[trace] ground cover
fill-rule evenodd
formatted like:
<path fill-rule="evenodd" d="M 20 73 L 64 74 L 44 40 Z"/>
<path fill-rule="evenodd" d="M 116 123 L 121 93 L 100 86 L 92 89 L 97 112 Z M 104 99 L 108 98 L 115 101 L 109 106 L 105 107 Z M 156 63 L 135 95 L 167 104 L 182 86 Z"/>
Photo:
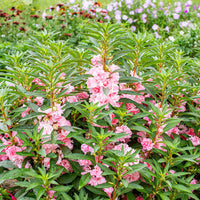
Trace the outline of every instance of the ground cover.
<path fill-rule="evenodd" d="M 15 7 L 1 13 L 1 32 L 0 61 L 1 65 L 0 84 L 0 199 L 35 200 L 47 199 L 104 200 L 144 200 L 156 199 L 160 200 L 199 199 L 200 195 L 199 173 L 200 143 L 200 119 L 199 42 L 198 20 L 199 6 L 191 1 L 177 2 L 169 4 L 147 1 L 143 2 L 127 0 L 119 2 L 111 2 L 107 8 L 103 8 L 100 2 L 88 2 L 88 6 L 73 4 L 59 4 L 40 12 L 31 5 L 21 10 Z"/>

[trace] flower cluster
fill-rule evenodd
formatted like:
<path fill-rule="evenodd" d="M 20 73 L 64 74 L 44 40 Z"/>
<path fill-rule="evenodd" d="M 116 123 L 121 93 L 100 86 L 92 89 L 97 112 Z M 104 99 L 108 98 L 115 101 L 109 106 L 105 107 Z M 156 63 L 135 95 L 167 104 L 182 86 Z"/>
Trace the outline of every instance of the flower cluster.
<path fill-rule="evenodd" d="M 99 103 L 99 106 L 104 105 L 108 105 L 108 103 L 109 103 L 114 106 L 119 106 L 118 102 L 119 98 L 118 92 L 119 90 L 118 82 L 119 80 L 119 73 L 115 71 L 119 69 L 119 67 L 115 65 L 111 65 L 109 66 L 107 71 L 106 72 L 103 68 L 102 59 L 100 55 L 93 57 L 92 60 L 93 68 L 90 69 L 87 73 L 93 76 L 89 77 L 87 81 L 87 86 L 91 94 L 90 97 L 90 102 Z"/>

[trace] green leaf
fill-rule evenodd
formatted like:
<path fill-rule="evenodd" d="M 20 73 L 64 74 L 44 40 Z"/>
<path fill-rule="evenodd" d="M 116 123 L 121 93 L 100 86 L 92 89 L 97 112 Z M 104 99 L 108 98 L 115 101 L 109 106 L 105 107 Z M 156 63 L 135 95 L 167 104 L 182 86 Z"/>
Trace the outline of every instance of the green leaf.
<path fill-rule="evenodd" d="M 159 193 L 159 197 L 160 196 L 162 200 L 170 200 L 170 198 L 164 193 Z"/>
<path fill-rule="evenodd" d="M 71 190 L 72 186 L 73 187 L 72 185 L 68 186 L 64 186 L 60 185 L 61 186 L 56 186 L 51 189 L 57 192 L 69 192 L 67 191 Z"/>
<path fill-rule="evenodd" d="M 37 153 L 45 157 L 46 157 L 46 153 L 45 149 L 39 149 L 41 150 L 37 151 Z"/>
<path fill-rule="evenodd" d="M 111 175 L 117 174 L 116 173 L 104 165 L 103 165 L 99 163 L 96 164 L 103 170 L 102 176 Z"/>
<path fill-rule="evenodd" d="M 126 179 L 122 179 L 121 181 L 124 187 L 127 188 L 128 186 L 128 181 L 127 183 Z"/>
<path fill-rule="evenodd" d="M 97 185 L 94 187 L 99 188 L 107 188 L 112 187 L 112 184 L 108 183 L 105 183 Z"/>
<path fill-rule="evenodd" d="M 120 77 L 119 83 L 128 83 L 141 82 L 142 80 L 138 78 L 132 77 Z"/>
<path fill-rule="evenodd" d="M 63 198 L 63 200 L 73 200 L 69 195 L 63 192 L 62 192 L 58 194 L 62 194 Z M 56 196 L 56 193 L 55 194 Z"/>
<path fill-rule="evenodd" d="M 45 188 L 41 187 L 40 187 L 37 192 L 37 200 L 40 200 L 42 196 L 45 192 Z"/>
<path fill-rule="evenodd" d="M 38 106 L 35 104 L 29 101 L 27 103 L 28 105 L 31 109 L 32 110 L 35 112 L 38 112 L 39 106 Z"/>
<path fill-rule="evenodd" d="M 19 122 L 25 121 L 36 117 L 38 116 L 45 115 L 47 114 L 40 112 L 34 112 L 32 113 L 28 115 L 27 115 L 20 120 Z"/>
<path fill-rule="evenodd" d="M 33 182 L 28 184 L 28 183 L 26 187 L 27 187 L 27 190 L 29 190 L 38 187 L 38 186 L 41 186 L 42 182 L 38 181 L 37 182 Z M 27 186 L 28 186 L 28 187 Z"/>
<path fill-rule="evenodd" d="M 24 156 L 34 157 L 35 155 L 31 153 L 27 152 L 16 152 L 17 155 Z"/>
<path fill-rule="evenodd" d="M 143 95 L 139 93 L 134 91 L 128 90 L 120 90 L 119 94 L 124 94 L 137 95 Z"/>
<path fill-rule="evenodd" d="M 129 200 L 135 200 L 136 199 L 133 193 L 132 192 L 128 192 L 126 195 L 128 199 Z"/>
<path fill-rule="evenodd" d="M 1 184 L 4 180 L 13 179 L 23 176 L 25 172 L 29 170 L 30 169 L 21 169 L 17 168 L 19 169 L 14 169 L 10 171 L 8 171 L 0 175 L 0 182 Z"/>
<path fill-rule="evenodd" d="M 27 188 L 29 184 L 29 182 L 25 181 L 20 182 L 14 183 L 17 185 L 21 187 L 23 187 Z"/>
<path fill-rule="evenodd" d="M 32 125 L 22 125 L 12 128 L 12 131 L 25 131 L 27 128 L 27 130 L 31 129 L 31 130 L 35 127 Z"/>
<path fill-rule="evenodd" d="M 93 161 L 94 160 L 93 156 L 86 155 L 79 153 L 72 153 L 67 155 L 64 157 L 74 160 L 88 160 Z"/>
<path fill-rule="evenodd" d="M 169 174 L 166 176 L 171 177 L 175 177 L 182 176 L 190 174 L 189 172 L 177 172 L 173 174 Z"/>
<path fill-rule="evenodd" d="M 72 182 L 74 180 L 76 180 L 74 179 L 78 176 L 77 175 L 76 173 L 71 173 L 67 174 L 68 173 L 61 175 L 57 180 L 58 183 L 61 184 L 68 184 Z"/>
<path fill-rule="evenodd" d="M 167 120 L 167 124 L 164 128 L 163 131 L 164 133 L 169 130 L 175 127 L 182 119 L 178 118 L 172 118 L 174 119 Z"/>
<path fill-rule="evenodd" d="M 95 194 L 96 195 L 106 196 L 107 198 L 107 194 L 101 189 L 99 189 L 89 185 L 85 186 L 87 190 L 88 190 Z"/>
<path fill-rule="evenodd" d="M 191 193 L 192 193 L 192 191 L 183 185 L 179 184 L 175 184 L 177 185 L 173 184 L 172 186 L 173 188 L 184 192 Z"/>
<path fill-rule="evenodd" d="M 5 160 L 0 162 L 0 167 L 3 167 L 8 169 L 9 168 L 15 168 L 15 165 L 9 160 Z"/>
<path fill-rule="evenodd" d="M 199 158 L 199 155 L 184 155 L 180 156 L 174 159 L 177 161 L 178 160 L 184 160 L 192 162 L 197 162 L 193 159 L 195 159 Z"/>
<path fill-rule="evenodd" d="M 79 185 L 79 190 L 84 186 L 90 181 L 92 176 L 91 177 L 90 173 L 87 173 L 83 175 L 80 180 Z"/>
<path fill-rule="evenodd" d="M 134 126 L 132 127 L 131 128 L 131 129 L 139 131 L 143 131 L 149 133 L 151 132 L 146 128 L 142 126 Z"/>
<path fill-rule="evenodd" d="M 199 196 L 198 198 L 195 194 L 189 194 L 189 196 L 196 200 L 199 200 Z"/>
<path fill-rule="evenodd" d="M 132 182 L 128 184 L 128 188 L 139 190 L 143 190 L 144 189 L 143 186 L 142 186 L 136 183 Z"/>

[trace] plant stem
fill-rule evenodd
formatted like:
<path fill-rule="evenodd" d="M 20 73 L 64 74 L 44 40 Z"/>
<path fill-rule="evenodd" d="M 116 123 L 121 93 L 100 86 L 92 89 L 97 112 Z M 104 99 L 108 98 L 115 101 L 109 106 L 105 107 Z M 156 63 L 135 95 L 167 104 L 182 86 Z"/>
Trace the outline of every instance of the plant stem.
<path fill-rule="evenodd" d="M 114 191 L 112 196 L 110 200 L 115 200 L 116 196 L 117 187 L 118 187 L 120 179 L 121 179 L 120 176 L 121 178 L 120 173 L 121 175 L 121 166 L 120 168 L 117 174 L 118 174 L 118 176 L 116 184 L 114 188 Z"/>
<path fill-rule="evenodd" d="M 164 81 L 164 86 L 162 90 L 162 95 L 161 99 L 160 108 L 162 108 L 163 103 L 165 95 L 166 83 L 166 81 Z"/>
<path fill-rule="evenodd" d="M 138 46 L 137 47 L 136 58 L 134 63 L 134 67 L 133 78 L 135 75 L 136 70 L 138 63 L 138 57 L 139 53 Z"/>
<path fill-rule="evenodd" d="M 10 125 L 6 125 L 8 130 L 8 133 L 11 139 L 12 144 L 14 141 L 14 136 L 13 138 L 12 133 L 9 126 Z M 3 105 L 1 105 L 1 107 L 4 119 L 6 120 L 4 121 L 8 121 L 8 119 L 5 113 L 5 111 Z"/>

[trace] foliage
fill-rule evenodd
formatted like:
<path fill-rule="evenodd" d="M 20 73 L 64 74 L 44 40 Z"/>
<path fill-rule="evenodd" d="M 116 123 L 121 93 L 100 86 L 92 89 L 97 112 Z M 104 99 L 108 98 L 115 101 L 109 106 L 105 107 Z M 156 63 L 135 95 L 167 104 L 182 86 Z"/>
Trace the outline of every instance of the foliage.
<path fill-rule="evenodd" d="M 38 11 L 37 0 L 30 5 L 23 7 L 22 13 L 19 7 L 12 8 L 7 12 L 1 11 L 1 37 L 2 43 L 0 47 L 0 182 L 0 199 L 40 199 L 111 200 L 122 199 L 126 200 L 155 199 L 161 200 L 190 199 L 199 199 L 200 195 L 199 173 L 200 139 L 200 115 L 199 110 L 200 100 L 199 65 L 199 32 L 195 28 L 198 24 L 199 6 L 194 8 L 191 1 L 173 4 L 144 1 L 121 1 L 108 4 L 107 10 L 103 8 L 100 2 L 93 3 L 86 1 L 76 7 L 71 1 L 66 4 L 59 3 L 55 8 L 50 7 L 44 11 Z M 16 182 L 13 188 L 5 188 L 3 183 L 13 178 Z"/>

